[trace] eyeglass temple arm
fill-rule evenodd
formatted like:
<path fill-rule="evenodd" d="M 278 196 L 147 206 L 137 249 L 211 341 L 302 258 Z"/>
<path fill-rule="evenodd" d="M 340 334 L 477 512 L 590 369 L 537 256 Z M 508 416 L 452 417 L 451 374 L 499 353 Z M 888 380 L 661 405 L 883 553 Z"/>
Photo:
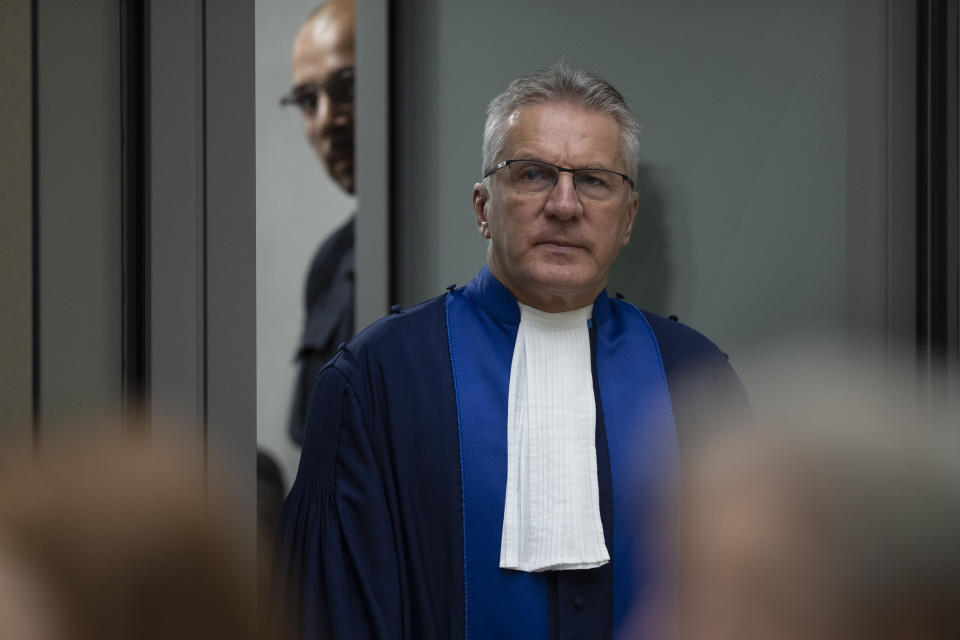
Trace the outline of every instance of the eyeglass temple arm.
<path fill-rule="evenodd" d="M 507 160 L 506 161 L 502 161 L 496 165 L 492 168 L 487 170 L 482 176 L 484 179 L 488 177 L 500 169 L 504 167 L 509 165 L 511 161 Z"/>

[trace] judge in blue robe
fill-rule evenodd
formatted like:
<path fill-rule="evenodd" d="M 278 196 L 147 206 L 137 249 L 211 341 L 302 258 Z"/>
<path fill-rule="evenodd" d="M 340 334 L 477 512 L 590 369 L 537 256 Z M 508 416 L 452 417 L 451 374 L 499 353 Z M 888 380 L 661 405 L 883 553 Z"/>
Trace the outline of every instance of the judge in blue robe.
<path fill-rule="evenodd" d="M 675 612 L 675 560 L 669 540 L 672 489 L 677 479 L 680 441 L 709 412 L 745 407 L 743 389 L 723 355 L 710 341 L 686 326 L 640 310 L 605 291 L 608 270 L 630 235 L 638 201 L 634 190 L 638 127 L 618 91 L 598 77 L 558 65 L 515 80 L 489 107 L 484 139 L 484 177 L 472 193 L 479 233 L 489 241 L 487 264 L 469 284 L 375 323 L 343 347 L 318 376 L 311 399 L 299 472 L 283 509 L 278 530 L 279 598 L 305 638 L 608 638 L 634 624 L 637 612 L 657 620 L 656 637 L 668 637 Z M 579 313 L 562 338 L 537 324 Z M 564 443 L 587 427 L 587 438 Z"/>

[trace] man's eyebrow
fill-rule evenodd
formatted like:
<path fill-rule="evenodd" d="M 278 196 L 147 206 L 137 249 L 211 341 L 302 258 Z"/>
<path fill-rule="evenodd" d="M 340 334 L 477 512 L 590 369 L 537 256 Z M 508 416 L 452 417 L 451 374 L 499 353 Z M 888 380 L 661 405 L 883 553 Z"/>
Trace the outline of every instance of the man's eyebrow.
<path fill-rule="evenodd" d="M 516 153 L 514 157 L 515 159 L 541 162 L 550 163 L 537 154 L 533 153 Z"/>
<path fill-rule="evenodd" d="M 295 97 L 298 97 L 306 95 L 319 93 L 320 89 L 314 83 L 306 82 L 295 84 L 290 88 L 290 94 Z"/>
<path fill-rule="evenodd" d="M 529 154 L 517 153 L 514 159 L 541 162 L 548 164 L 552 164 L 555 166 L 562 166 L 544 159 L 536 154 Z M 588 163 L 588 164 L 576 167 L 563 167 L 561 168 L 584 169 L 593 169 L 611 171 L 616 171 L 616 169 L 612 169 L 606 166 L 602 163 Z"/>

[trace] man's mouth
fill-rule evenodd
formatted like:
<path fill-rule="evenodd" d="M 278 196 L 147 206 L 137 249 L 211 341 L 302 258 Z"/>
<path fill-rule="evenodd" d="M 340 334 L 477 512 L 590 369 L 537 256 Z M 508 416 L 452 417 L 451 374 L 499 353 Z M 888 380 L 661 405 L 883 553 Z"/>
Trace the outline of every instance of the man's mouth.
<path fill-rule="evenodd" d="M 333 162 L 348 157 L 352 158 L 354 151 L 354 143 L 352 131 L 342 131 L 333 133 L 326 138 L 323 145 L 324 151 L 324 156 L 328 161 Z"/>
<path fill-rule="evenodd" d="M 537 243 L 538 246 L 545 246 L 543 247 L 559 250 L 570 250 L 583 248 L 582 245 L 571 241 L 559 239 L 547 239 L 549 240 L 544 240 Z"/>
<path fill-rule="evenodd" d="M 342 146 L 344 147 L 329 146 L 324 156 L 328 163 L 333 163 L 345 160 L 352 160 L 354 150 L 352 146 Z"/>

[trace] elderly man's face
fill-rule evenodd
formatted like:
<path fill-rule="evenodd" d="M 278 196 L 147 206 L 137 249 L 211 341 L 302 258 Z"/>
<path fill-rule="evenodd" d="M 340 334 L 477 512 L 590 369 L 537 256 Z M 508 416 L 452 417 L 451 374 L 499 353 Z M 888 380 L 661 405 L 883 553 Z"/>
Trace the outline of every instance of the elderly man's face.
<path fill-rule="evenodd" d="M 561 173 L 556 185 L 550 193 L 536 194 L 518 191 L 510 186 L 506 171 L 501 170 L 475 186 L 473 196 L 480 233 L 489 240 L 488 261 L 492 273 L 523 303 L 550 312 L 563 311 L 590 305 L 606 284 L 609 270 L 621 248 L 628 242 L 637 205 L 637 196 L 625 182 L 612 201 L 600 202 L 583 197 L 575 190 L 571 173 Z M 620 125 L 613 117 L 564 103 L 525 106 L 512 115 L 502 150 L 497 160 L 522 159 L 538 160 L 566 168 L 600 168 L 626 173 L 622 150 Z"/>
<path fill-rule="evenodd" d="M 304 128 L 308 139 L 332 178 L 348 193 L 355 193 L 354 160 L 354 110 L 352 102 L 335 104 L 323 87 L 343 69 L 355 67 L 354 41 L 354 15 L 348 8 L 332 7 L 323 11 L 305 24 L 295 40 L 293 52 L 293 74 L 294 92 L 306 90 L 316 94 L 315 108 L 303 108 Z"/>

